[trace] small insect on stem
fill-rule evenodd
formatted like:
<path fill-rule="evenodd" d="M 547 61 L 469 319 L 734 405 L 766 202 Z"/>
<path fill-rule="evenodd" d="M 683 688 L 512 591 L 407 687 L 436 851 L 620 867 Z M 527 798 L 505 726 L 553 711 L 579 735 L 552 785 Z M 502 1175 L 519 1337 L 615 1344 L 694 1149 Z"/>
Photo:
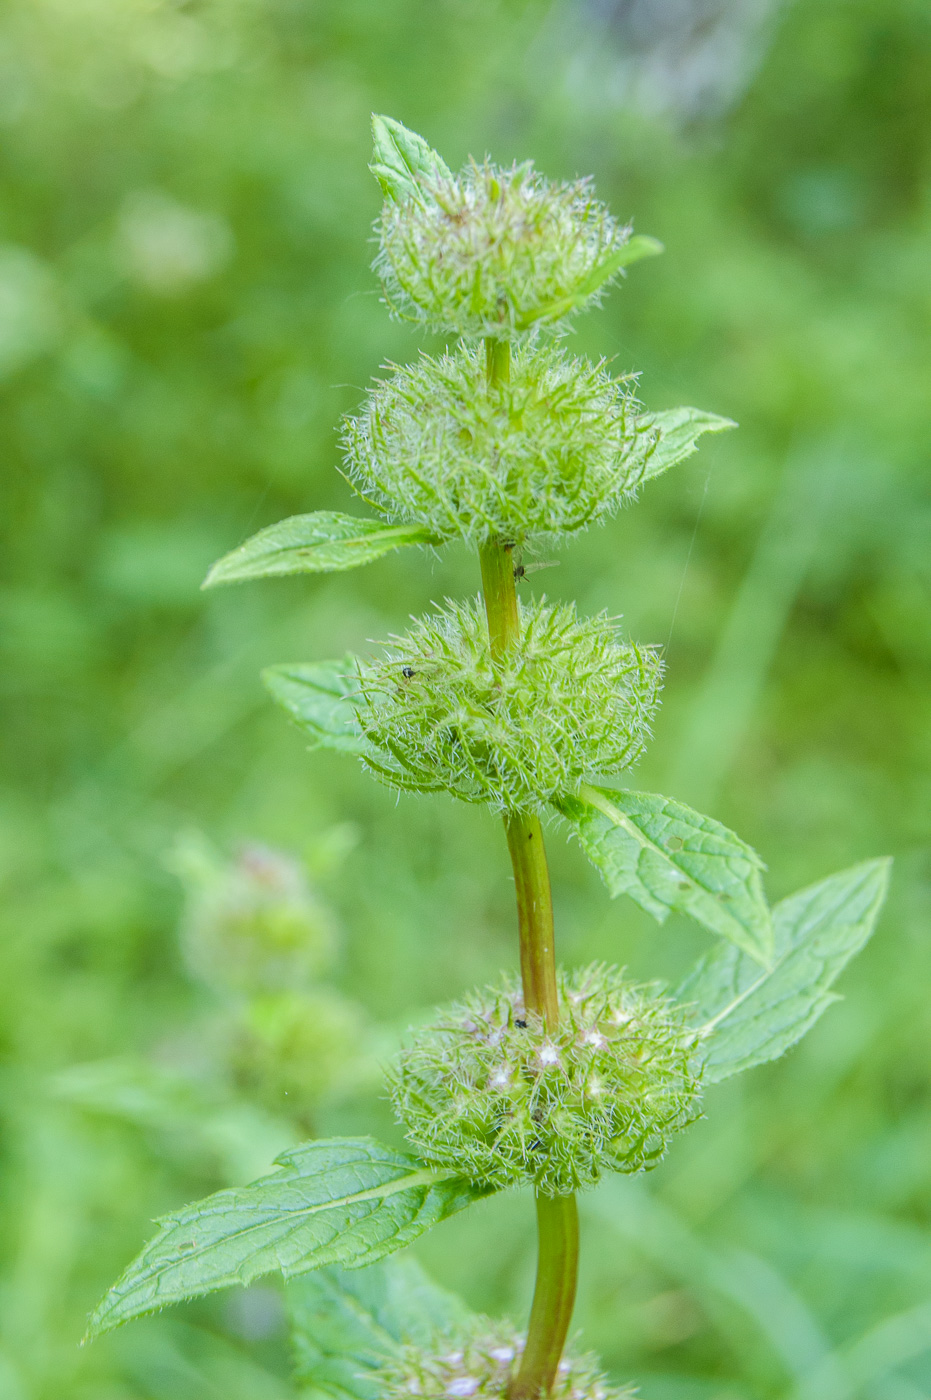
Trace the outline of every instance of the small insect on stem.
<path fill-rule="evenodd" d="M 405 680 L 409 680 L 413 678 L 416 673 L 413 667 L 406 665 L 402 669 L 402 675 Z"/>
<path fill-rule="evenodd" d="M 541 561 L 525 564 L 523 560 L 522 552 L 517 550 L 513 570 L 513 576 L 516 581 L 521 581 L 531 574 L 540 570 L 558 566 L 558 561 Z"/>

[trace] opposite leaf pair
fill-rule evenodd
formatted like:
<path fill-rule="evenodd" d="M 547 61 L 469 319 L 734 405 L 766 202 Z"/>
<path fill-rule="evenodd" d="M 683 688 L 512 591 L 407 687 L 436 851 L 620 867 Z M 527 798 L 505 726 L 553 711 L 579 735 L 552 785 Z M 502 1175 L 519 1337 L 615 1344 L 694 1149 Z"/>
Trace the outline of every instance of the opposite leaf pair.
<path fill-rule="evenodd" d="M 282 1157 L 282 1170 L 247 1187 L 223 1191 L 164 1219 L 160 1231 L 105 1298 L 91 1321 L 91 1335 L 178 1301 L 275 1272 L 291 1277 L 334 1263 L 356 1268 L 378 1261 L 489 1192 L 452 1168 L 429 1165 L 367 1139 L 338 1139 L 307 1144 Z M 889 861 L 865 862 L 792 896 L 774 908 L 775 947 L 772 967 L 766 970 L 739 949 L 723 944 L 703 959 L 674 995 L 697 1038 L 696 1054 L 705 1082 L 715 1082 L 779 1056 L 805 1034 L 835 997 L 830 988 L 848 961 L 869 938 L 887 890 Z"/>

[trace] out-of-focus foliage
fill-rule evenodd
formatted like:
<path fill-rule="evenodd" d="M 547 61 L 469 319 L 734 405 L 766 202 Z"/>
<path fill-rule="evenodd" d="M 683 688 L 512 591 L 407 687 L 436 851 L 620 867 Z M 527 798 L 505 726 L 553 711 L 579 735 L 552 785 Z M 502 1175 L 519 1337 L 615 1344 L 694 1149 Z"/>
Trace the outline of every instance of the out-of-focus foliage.
<path fill-rule="evenodd" d="M 338 579 L 297 578 L 199 594 L 206 565 L 271 520 L 317 509 L 353 509 L 337 472 L 337 423 L 385 359 L 412 360 L 422 342 L 378 306 L 368 236 L 381 196 L 368 171 L 370 110 L 393 112 L 458 164 L 471 152 L 504 162 L 528 156 L 553 180 L 594 172 L 600 198 L 668 248 L 620 287 L 575 343 L 643 376 L 637 393 L 649 411 L 694 401 L 742 423 L 646 492 L 639 505 L 561 553 L 546 592 L 624 616 L 630 635 L 668 645 L 665 702 L 636 785 L 665 790 L 737 828 L 767 857 L 773 898 L 883 850 L 898 857 L 890 904 L 874 942 L 840 984 L 847 998 L 786 1061 L 708 1091 L 710 1113 L 647 1182 L 607 1182 L 585 1202 L 586 1262 L 577 1321 L 620 1381 L 637 1374 L 646 1400 L 915 1399 L 931 1388 L 931 1013 L 931 748 L 931 505 L 927 484 L 931 367 L 931 16 L 921 0 L 816 0 L 792 6 L 719 3 L 352 0 L 7 0 L 0 13 L 0 390 L 4 549 L 0 628 L 3 778 L 0 806 L 2 1098 L 0 1394 L 13 1400 L 190 1400 L 291 1395 L 278 1295 L 264 1287 L 143 1323 L 80 1353 L 85 1313 L 149 1232 L 149 1219 L 223 1183 L 222 1153 L 191 1153 L 54 1090 L 67 1067 L 145 1054 L 193 1023 L 204 1004 L 177 951 L 178 889 L 163 863 L 179 829 L 199 825 L 221 847 L 249 839 L 304 852 L 347 934 L 334 982 L 378 1020 L 397 1022 L 490 976 L 516 955 L 506 853 L 497 823 L 459 803 L 394 799 L 338 755 L 313 754 L 264 697 L 257 671 L 272 661 L 343 655 L 440 597 L 478 587 L 471 561 L 454 549 L 430 573 L 410 550 Z M 634 977 L 677 977 L 707 942 L 677 915 L 658 932 L 646 915 L 607 903 L 581 852 L 555 843 L 554 880 L 564 959 L 626 961 Z M 529 1201 L 505 1195 L 444 1225 L 417 1249 L 435 1275 L 480 1310 L 525 1315 L 533 1259 Z M 320 1109 L 319 1132 L 390 1134 L 386 1106 L 372 1096 Z M 361 836 L 340 864 L 345 822 Z"/>

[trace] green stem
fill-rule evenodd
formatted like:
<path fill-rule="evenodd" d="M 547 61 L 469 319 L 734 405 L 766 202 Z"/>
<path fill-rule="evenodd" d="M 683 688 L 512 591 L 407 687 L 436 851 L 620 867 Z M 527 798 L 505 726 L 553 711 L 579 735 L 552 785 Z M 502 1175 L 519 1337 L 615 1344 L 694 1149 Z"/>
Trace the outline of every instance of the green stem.
<path fill-rule="evenodd" d="M 505 828 L 514 874 L 518 914 L 521 972 L 526 1010 L 540 1014 L 547 1029 L 555 1029 L 558 1019 L 558 1005 L 556 980 L 554 920 L 549 875 L 541 823 L 538 816 L 524 813 L 509 813 L 505 818 Z"/>
<path fill-rule="evenodd" d="M 534 1400 L 552 1390 L 574 1306 L 578 1266 L 578 1215 L 574 1196 L 549 1197 L 536 1195 L 538 1242 L 537 1276 L 525 1350 L 518 1374 L 510 1390 L 510 1400 Z M 550 880 L 541 824 L 537 815 L 515 812 L 505 816 L 506 835 L 514 872 L 518 912 L 521 969 L 525 1007 L 541 1015 L 546 1029 L 555 1030 L 558 1020 L 554 925 Z M 479 553 L 492 660 L 498 663 L 519 638 L 520 623 L 510 540 L 491 539 Z M 510 344 L 489 338 L 485 343 L 488 388 L 509 380 Z"/>
<path fill-rule="evenodd" d="M 519 636 L 519 616 L 511 546 L 505 542 L 491 540 L 481 548 L 480 559 L 484 600 L 489 631 L 492 659 L 498 661 Z"/>
<path fill-rule="evenodd" d="M 510 1388 L 509 1400 L 534 1400 L 550 1391 L 556 1376 L 571 1318 L 576 1292 L 579 1240 L 578 1213 L 574 1195 L 548 1197 L 538 1194 L 536 1200 L 538 1236 L 538 1270 L 526 1345 L 518 1375 Z"/>

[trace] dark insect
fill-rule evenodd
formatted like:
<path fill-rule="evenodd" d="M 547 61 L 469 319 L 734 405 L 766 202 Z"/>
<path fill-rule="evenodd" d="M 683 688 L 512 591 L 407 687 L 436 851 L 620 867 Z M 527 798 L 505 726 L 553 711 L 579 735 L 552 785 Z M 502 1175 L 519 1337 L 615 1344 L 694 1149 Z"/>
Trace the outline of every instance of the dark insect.
<path fill-rule="evenodd" d="M 411 679 L 415 675 L 415 671 L 411 666 L 407 665 L 402 668 L 402 676 L 407 680 Z"/>
<path fill-rule="evenodd" d="M 513 575 L 516 581 L 523 580 L 533 573 L 539 570 L 557 566 L 558 561 L 543 561 L 526 564 L 523 561 L 522 553 L 518 550 L 516 556 L 516 561 L 513 567 Z"/>
<path fill-rule="evenodd" d="M 522 1029 L 527 1027 L 527 1021 L 520 1019 L 515 1019 L 515 1026 Z"/>

